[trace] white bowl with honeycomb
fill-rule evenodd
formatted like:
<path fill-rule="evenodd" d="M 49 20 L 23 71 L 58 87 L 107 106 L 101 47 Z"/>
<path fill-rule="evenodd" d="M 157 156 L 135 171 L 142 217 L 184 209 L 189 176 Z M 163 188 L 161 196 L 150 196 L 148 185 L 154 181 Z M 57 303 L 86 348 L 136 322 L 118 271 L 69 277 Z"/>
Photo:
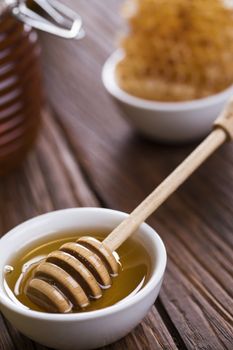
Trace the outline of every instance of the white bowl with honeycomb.
<path fill-rule="evenodd" d="M 233 95 L 233 85 L 219 93 L 206 97 L 189 101 L 179 102 L 158 102 L 145 99 L 131 95 L 120 87 L 117 80 L 116 71 L 117 64 L 123 59 L 123 54 L 122 50 L 117 50 L 109 57 L 104 65 L 102 72 L 102 80 L 106 89 L 122 113 L 122 116 L 141 134 L 149 138 L 160 142 L 171 143 L 179 143 L 195 141 L 205 136 L 211 129 L 214 121 L 222 109 L 227 100 Z"/>

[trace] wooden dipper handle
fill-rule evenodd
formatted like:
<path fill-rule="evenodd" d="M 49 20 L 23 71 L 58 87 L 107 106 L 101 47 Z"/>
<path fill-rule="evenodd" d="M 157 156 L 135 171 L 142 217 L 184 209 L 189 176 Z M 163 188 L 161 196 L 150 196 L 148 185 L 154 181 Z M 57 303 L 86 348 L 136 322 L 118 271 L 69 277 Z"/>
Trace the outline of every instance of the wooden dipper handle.
<path fill-rule="evenodd" d="M 40 264 L 36 268 L 32 279 L 30 279 L 26 287 L 26 294 L 30 300 L 47 311 L 64 313 L 69 312 L 75 308 L 84 308 L 89 305 L 91 300 L 100 298 L 102 295 L 102 290 L 111 286 L 111 277 L 117 275 L 118 271 L 118 265 L 113 253 L 147 218 L 151 214 L 212 154 L 215 150 L 227 140 L 233 139 L 233 98 L 216 121 L 214 125 L 214 129 L 211 133 L 159 186 L 102 242 L 90 237 L 82 237 L 76 242 L 67 243 L 60 247 L 58 251 L 53 252 Z"/>
<path fill-rule="evenodd" d="M 181 164 L 132 212 L 119 226 L 115 228 L 103 242 L 105 245 L 113 251 L 117 249 L 152 213 L 180 186 L 207 158 L 227 140 L 233 140 L 233 97 L 231 99 L 215 122 L 213 131 L 210 134 Z"/>

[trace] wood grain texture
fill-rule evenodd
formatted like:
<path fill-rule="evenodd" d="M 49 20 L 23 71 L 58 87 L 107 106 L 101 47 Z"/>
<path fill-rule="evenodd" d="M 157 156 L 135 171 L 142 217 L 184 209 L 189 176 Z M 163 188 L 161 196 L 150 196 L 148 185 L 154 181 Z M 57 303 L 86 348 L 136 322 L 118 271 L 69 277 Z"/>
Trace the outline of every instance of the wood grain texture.
<path fill-rule="evenodd" d="M 165 202 L 191 175 L 228 139 L 228 132 L 222 129 L 222 127 L 217 127 L 176 167 L 141 203 L 132 211 L 126 219 L 122 222 L 105 238 L 104 243 L 113 251 L 117 249 L 125 240 L 137 230 L 139 226 Z"/>
<path fill-rule="evenodd" d="M 129 212 L 147 195 L 191 152 L 195 145 L 181 146 L 163 146 L 140 138 L 124 120 L 104 90 L 101 81 L 101 68 L 105 60 L 114 49 L 116 34 L 121 22 L 117 12 L 121 1 L 117 0 L 92 1 L 78 0 L 64 0 L 83 15 L 87 36 L 82 42 L 68 42 L 41 35 L 46 62 L 45 73 L 48 96 L 57 114 L 45 110 L 44 117 L 44 126 L 37 145 L 23 165 L 17 171 L 0 180 L 0 235 L 4 233 L 13 226 L 35 215 L 56 209 L 77 206 L 103 206 Z M 222 147 L 163 206 L 148 221 L 159 233 L 165 242 L 168 253 L 168 267 L 159 300 L 143 322 L 129 336 L 104 349 L 153 349 L 203 349 L 220 350 L 233 348 L 233 194 L 232 190 L 233 170 L 233 145 L 229 144 Z M 22 336 L 0 317 L 0 350 L 23 349 L 46 349 Z"/>
<path fill-rule="evenodd" d="M 124 120 L 107 95 L 101 84 L 101 68 L 105 60 L 114 48 L 114 42 L 120 22 L 117 12 L 119 7 L 119 1 L 110 1 L 106 7 L 104 2 L 93 1 L 89 7 L 84 1 L 76 2 L 67 1 L 79 10 L 83 16 L 88 35 L 84 41 L 73 46 L 67 43 L 59 45 L 43 38 L 45 56 L 53 63 L 53 69 L 47 67 L 47 82 L 50 93 L 50 98 L 56 111 L 60 123 L 83 170 L 102 205 L 121 210 L 130 211 L 181 162 L 194 146 L 166 147 L 140 139 Z M 233 226 L 232 215 L 232 182 L 233 178 L 232 163 L 232 147 L 229 143 L 220 150 L 175 194 L 163 206 L 148 222 L 159 231 L 168 249 L 169 260 L 168 269 L 161 294 L 161 301 L 166 312 L 165 322 L 170 328 L 170 332 L 177 332 L 183 345 L 190 349 L 231 349 L 233 340 L 232 315 L 233 306 L 232 297 L 233 284 L 232 279 L 232 248 L 233 244 L 232 233 Z M 71 52 L 76 54 L 77 59 L 73 63 L 65 64 Z M 57 102 L 62 96 L 70 100 L 64 105 Z M 54 57 L 59 54 L 62 58 L 62 66 Z M 72 74 L 74 79 L 68 80 Z M 104 15 L 106 20 L 102 21 Z"/>
<path fill-rule="evenodd" d="M 28 157 L 23 166 L 1 180 L 0 187 L 0 234 L 2 235 L 11 228 L 23 221 L 39 214 L 53 210 L 77 206 L 99 206 L 99 202 L 94 192 L 90 187 L 79 165 L 75 160 L 74 155 L 60 127 L 56 122 L 50 112 L 44 111 L 44 126 L 36 147 Z M 164 349 L 177 349 L 173 339 L 155 307 L 142 324 L 131 334 L 119 342 L 105 349 L 145 349 L 144 344 L 147 348 Z M 11 350 L 9 349 L 26 350 L 34 349 L 42 350 L 47 348 L 33 342 L 20 334 L 4 319 L 0 317 L 0 350 Z M 159 327 L 154 327 L 157 321 Z"/>

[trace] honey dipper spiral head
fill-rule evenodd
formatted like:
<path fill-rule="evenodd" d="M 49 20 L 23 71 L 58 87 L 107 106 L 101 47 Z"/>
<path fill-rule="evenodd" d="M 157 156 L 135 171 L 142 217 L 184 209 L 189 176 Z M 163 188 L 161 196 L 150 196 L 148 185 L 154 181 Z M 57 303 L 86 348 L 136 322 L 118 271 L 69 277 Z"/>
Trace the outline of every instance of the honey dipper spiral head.
<path fill-rule="evenodd" d="M 61 246 L 60 249 L 49 254 L 36 268 L 32 277 L 27 284 L 25 292 L 29 299 L 44 310 L 48 312 L 65 313 L 71 312 L 74 309 L 82 309 L 88 306 L 92 299 L 98 299 L 102 297 L 102 290 L 111 287 L 111 277 L 116 276 L 118 272 L 118 264 L 111 250 L 103 243 L 92 237 L 86 236 L 74 242 L 67 243 Z"/>

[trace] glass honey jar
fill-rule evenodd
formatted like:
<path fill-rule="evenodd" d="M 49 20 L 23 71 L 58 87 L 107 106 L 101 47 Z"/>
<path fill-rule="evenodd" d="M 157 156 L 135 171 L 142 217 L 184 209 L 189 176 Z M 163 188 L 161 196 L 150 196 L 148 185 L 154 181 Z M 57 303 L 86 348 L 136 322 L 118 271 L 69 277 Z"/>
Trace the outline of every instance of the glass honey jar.
<path fill-rule="evenodd" d="M 38 13 L 34 12 L 23 0 L 0 0 L 0 175 L 6 174 L 10 170 L 15 167 L 21 162 L 36 139 L 41 122 L 41 112 L 43 104 L 42 73 L 40 65 L 40 48 L 38 40 L 38 35 L 34 28 L 65 38 L 82 38 L 82 24 L 80 16 L 62 4 L 57 1 L 41 0 L 34 0 L 36 7 L 42 10 Z"/>

